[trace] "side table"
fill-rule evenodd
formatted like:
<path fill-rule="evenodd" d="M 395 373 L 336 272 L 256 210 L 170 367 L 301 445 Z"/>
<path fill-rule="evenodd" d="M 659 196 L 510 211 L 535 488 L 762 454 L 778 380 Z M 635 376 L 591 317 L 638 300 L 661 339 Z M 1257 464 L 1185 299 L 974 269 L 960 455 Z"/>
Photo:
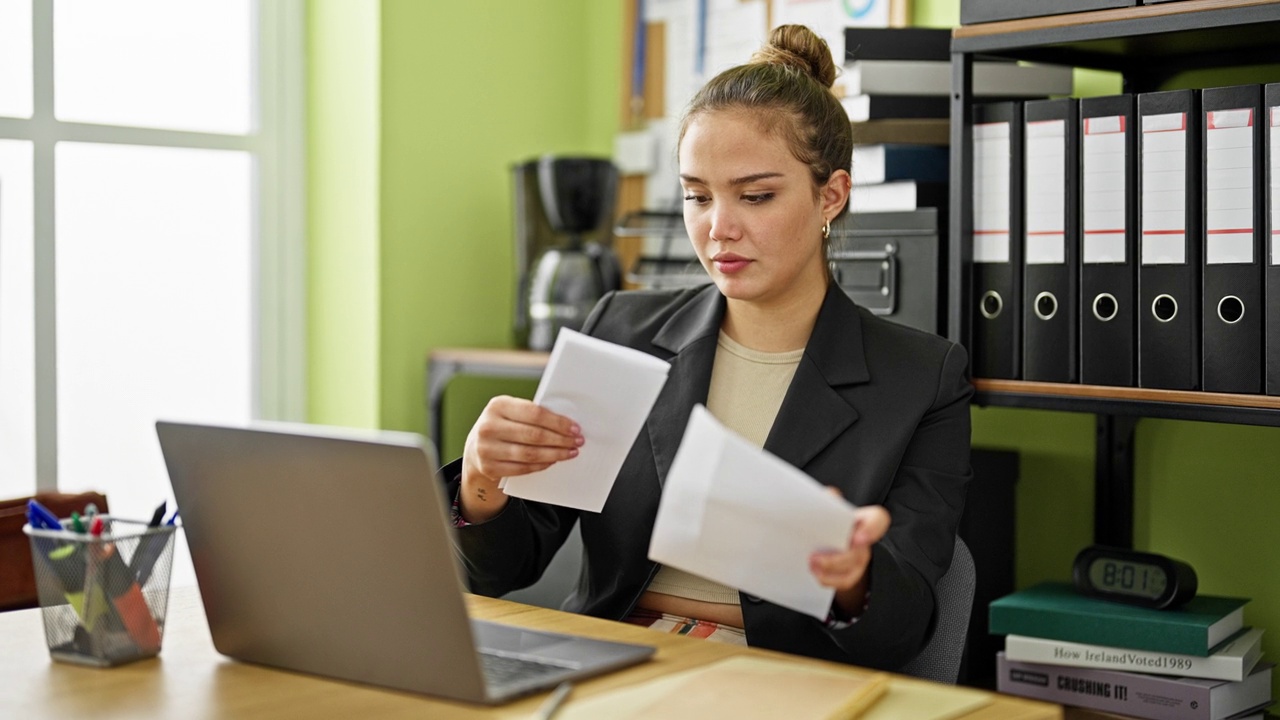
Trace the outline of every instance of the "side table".
<path fill-rule="evenodd" d="M 444 393 L 453 376 L 461 374 L 488 377 L 535 379 L 540 378 L 549 358 L 549 352 L 521 350 L 455 348 L 442 348 L 430 352 L 427 357 L 425 381 L 428 420 L 430 436 L 438 453 L 442 453 L 443 430 L 441 413 Z"/>

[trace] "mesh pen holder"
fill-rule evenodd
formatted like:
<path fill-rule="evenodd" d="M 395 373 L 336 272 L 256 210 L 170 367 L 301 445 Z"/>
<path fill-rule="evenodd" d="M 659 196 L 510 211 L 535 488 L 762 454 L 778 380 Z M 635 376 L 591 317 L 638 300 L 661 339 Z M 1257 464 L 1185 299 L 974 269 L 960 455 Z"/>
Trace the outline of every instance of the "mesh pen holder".
<path fill-rule="evenodd" d="M 100 667 L 108 667 L 155 656 L 160 650 L 166 614 L 176 525 L 151 527 L 142 522 L 104 517 L 106 527 L 100 536 L 66 531 L 35 529 L 26 524 L 23 531 L 29 536 L 36 583 L 49 650 L 54 660 Z"/>

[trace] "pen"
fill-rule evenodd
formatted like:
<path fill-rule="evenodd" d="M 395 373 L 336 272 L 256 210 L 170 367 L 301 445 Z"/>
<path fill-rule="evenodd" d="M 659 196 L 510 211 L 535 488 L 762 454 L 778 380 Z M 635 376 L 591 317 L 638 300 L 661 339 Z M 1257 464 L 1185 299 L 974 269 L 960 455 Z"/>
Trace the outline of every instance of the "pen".
<path fill-rule="evenodd" d="M 543 703 L 539 708 L 537 712 L 537 718 L 540 720 L 551 720 L 562 706 L 572 689 L 572 684 L 569 682 L 562 682 L 555 690 Z"/>
<path fill-rule="evenodd" d="M 153 515 L 148 525 L 149 531 L 140 540 L 129 565 L 129 572 L 136 580 L 139 587 L 144 587 L 160 557 L 166 548 L 172 532 L 155 532 L 150 529 L 161 527 L 165 506 L 163 501 Z M 163 525 L 168 526 L 173 525 L 177 517 L 176 507 L 173 516 Z"/>
<path fill-rule="evenodd" d="M 155 527 L 159 526 L 162 520 L 166 506 L 166 502 L 162 501 L 153 513 L 152 517 L 148 523 L 148 527 Z"/>

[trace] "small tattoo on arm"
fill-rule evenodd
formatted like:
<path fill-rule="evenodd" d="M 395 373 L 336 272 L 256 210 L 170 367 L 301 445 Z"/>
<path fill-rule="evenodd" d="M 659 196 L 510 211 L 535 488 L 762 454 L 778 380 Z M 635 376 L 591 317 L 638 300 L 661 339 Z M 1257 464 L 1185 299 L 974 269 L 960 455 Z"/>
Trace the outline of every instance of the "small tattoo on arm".
<path fill-rule="evenodd" d="M 485 489 L 479 488 L 476 492 L 478 499 L 483 502 L 487 502 L 487 493 Z"/>

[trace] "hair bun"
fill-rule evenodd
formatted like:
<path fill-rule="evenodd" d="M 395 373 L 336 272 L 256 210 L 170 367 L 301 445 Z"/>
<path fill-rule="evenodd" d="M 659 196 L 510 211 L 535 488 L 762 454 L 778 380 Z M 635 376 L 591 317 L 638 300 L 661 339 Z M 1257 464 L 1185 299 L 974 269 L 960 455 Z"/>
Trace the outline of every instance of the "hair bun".
<path fill-rule="evenodd" d="M 809 75 L 825 87 L 832 88 L 837 72 L 830 48 L 823 39 L 806 26 L 794 24 L 780 26 L 771 31 L 767 44 L 752 55 L 751 62 L 756 63 L 781 65 L 793 67 Z"/>

